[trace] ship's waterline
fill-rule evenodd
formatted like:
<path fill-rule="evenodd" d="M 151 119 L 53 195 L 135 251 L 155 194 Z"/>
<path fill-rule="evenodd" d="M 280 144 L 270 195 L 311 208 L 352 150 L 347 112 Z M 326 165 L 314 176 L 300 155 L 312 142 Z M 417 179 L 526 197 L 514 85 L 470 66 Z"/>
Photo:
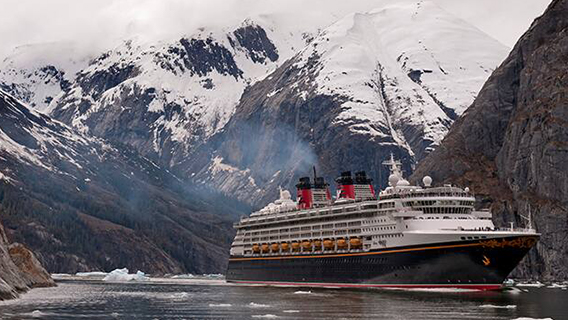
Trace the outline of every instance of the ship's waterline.
<path fill-rule="evenodd" d="M 281 191 L 280 199 L 236 223 L 237 234 L 233 243 L 227 273 L 227 282 L 256 283 L 282 285 L 330 286 L 347 287 L 415 287 L 424 288 L 441 287 L 472 288 L 484 290 L 498 289 L 509 274 L 538 240 L 539 236 L 532 228 L 500 230 L 493 225 L 490 211 L 474 210 L 475 198 L 468 188 L 463 189 L 453 186 L 431 187 L 432 179 L 424 176 L 423 186 L 413 186 L 402 177 L 400 162 L 392 159 L 384 163 L 390 166 L 389 186 L 376 197 L 371 181 L 363 172 L 356 173 L 354 179 L 349 172 L 344 172 L 336 181 L 338 185 L 337 199 L 332 201 L 327 182 L 314 174 L 314 184 L 307 177 L 299 179 L 297 201 L 292 200 L 288 191 Z"/>

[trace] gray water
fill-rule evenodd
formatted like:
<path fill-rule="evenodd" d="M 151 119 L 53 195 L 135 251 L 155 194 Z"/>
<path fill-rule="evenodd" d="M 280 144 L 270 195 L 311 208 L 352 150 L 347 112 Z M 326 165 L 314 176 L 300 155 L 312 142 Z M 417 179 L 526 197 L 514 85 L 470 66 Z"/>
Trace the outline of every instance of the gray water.
<path fill-rule="evenodd" d="M 17 300 L 0 302 L 0 319 L 296 319 L 449 319 L 514 319 L 525 317 L 538 319 L 551 318 L 555 320 L 568 319 L 568 291 L 548 288 L 524 288 L 501 292 L 428 291 L 320 289 L 228 285 L 222 280 L 197 281 L 154 281 L 139 283 L 106 283 L 102 281 L 85 281 L 67 280 L 58 282 L 58 287 L 34 289 Z"/>

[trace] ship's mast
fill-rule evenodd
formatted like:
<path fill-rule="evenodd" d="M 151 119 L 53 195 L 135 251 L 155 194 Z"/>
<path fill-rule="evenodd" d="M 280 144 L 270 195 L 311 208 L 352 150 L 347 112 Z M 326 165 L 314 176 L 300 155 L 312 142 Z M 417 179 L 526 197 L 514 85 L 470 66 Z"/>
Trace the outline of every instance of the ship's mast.
<path fill-rule="evenodd" d="M 388 166 L 390 170 L 390 175 L 395 175 L 401 178 L 402 178 L 402 163 L 399 161 L 394 159 L 394 156 L 392 152 L 391 152 L 389 160 L 385 160 L 382 164 Z"/>
<path fill-rule="evenodd" d="M 532 223 L 532 217 L 530 205 L 531 204 L 527 203 L 528 215 L 528 217 L 526 217 L 521 214 L 520 213 L 520 217 L 526 220 L 527 220 L 527 226 L 529 230 L 530 231 L 534 231 Z"/>

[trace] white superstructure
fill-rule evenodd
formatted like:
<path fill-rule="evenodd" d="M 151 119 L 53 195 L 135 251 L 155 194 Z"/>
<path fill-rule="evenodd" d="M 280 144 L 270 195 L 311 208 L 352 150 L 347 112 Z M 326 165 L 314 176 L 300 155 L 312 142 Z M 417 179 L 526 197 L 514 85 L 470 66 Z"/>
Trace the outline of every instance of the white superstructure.
<path fill-rule="evenodd" d="M 379 193 L 378 200 L 374 196 L 374 191 L 364 173 L 357 173 L 353 184 L 350 173 L 343 173 L 339 179 L 338 193 L 343 196 L 328 204 L 324 201 L 314 202 L 307 201 L 308 207 L 304 209 L 306 198 L 311 194 L 309 180 L 302 178 L 298 188 L 304 202 L 294 202 L 289 192 L 281 190 L 279 199 L 236 223 L 237 234 L 231 247 L 231 256 L 305 255 L 327 253 L 362 252 L 380 249 L 483 239 L 495 239 L 536 233 L 531 229 L 513 229 L 499 230 L 493 225 L 491 212 L 484 210 L 479 211 L 474 208 L 475 198 L 468 188 L 464 189 L 449 185 L 438 187 L 431 187 L 432 179 L 427 176 L 423 178 L 423 186 L 413 186 L 403 178 L 400 162 L 395 161 L 391 154 L 391 159 L 383 164 L 390 166 L 389 186 Z M 327 186 L 321 178 L 315 178 L 320 183 L 312 185 L 314 194 L 320 194 L 326 190 Z M 307 184 L 309 193 L 299 189 Z"/>

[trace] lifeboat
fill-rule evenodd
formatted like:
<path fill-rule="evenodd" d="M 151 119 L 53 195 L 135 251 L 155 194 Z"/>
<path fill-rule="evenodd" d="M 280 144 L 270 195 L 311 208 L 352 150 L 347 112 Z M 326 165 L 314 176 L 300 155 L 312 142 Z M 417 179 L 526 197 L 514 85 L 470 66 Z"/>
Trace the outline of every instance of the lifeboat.
<path fill-rule="evenodd" d="M 314 244 L 316 250 L 321 250 L 322 246 L 322 241 L 320 240 L 316 240 L 315 239 Z"/>
<path fill-rule="evenodd" d="M 272 252 L 276 252 L 279 251 L 279 247 L 280 247 L 278 243 L 273 243 L 271 246 Z"/>
<path fill-rule="evenodd" d="M 330 250 L 334 249 L 334 244 L 335 244 L 333 240 L 332 240 L 327 239 L 323 241 L 324 247 L 326 250 Z"/>
<path fill-rule="evenodd" d="M 304 250 L 304 251 L 309 250 L 311 251 L 312 245 L 310 241 L 304 241 L 302 242 L 302 246 Z"/>
<path fill-rule="evenodd" d="M 360 248 L 362 247 L 362 243 L 360 239 L 355 237 L 356 238 L 351 238 L 349 242 L 350 242 L 351 248 L 355 249 Z"/>
<path fill-rule="evenodd" d="M 344 239 L 338 239 L 337 241 L 337 245 L 338 249 L 346 249 L 348 246 L 348 244 L 346 240 Z"/>
<path fill-rule="evenodd" d="M 263 253 L 265 253 L 269 252 L 269 245 L 267 244 L 262 244 L 261 248 Z"/>
<path fill-rule="evenodd" d="M 292 250 L 295 251 L 299 251 L 300 247 L 300 244 L 297 242 L 292 242 L 291 247 L 292 245 Z"/>
<path fill-rule="evenodd" d="M 281 245 L 282 251 L 288 251 L 290 247 L 288 243 L 284 242 Z"/>
<path fill-rule="evenodd" d="M 259 253 L 260 251 L 260 246 L 258 244 L 254 244 L 252 247 L 252 251 L 255 253 Z"/>

